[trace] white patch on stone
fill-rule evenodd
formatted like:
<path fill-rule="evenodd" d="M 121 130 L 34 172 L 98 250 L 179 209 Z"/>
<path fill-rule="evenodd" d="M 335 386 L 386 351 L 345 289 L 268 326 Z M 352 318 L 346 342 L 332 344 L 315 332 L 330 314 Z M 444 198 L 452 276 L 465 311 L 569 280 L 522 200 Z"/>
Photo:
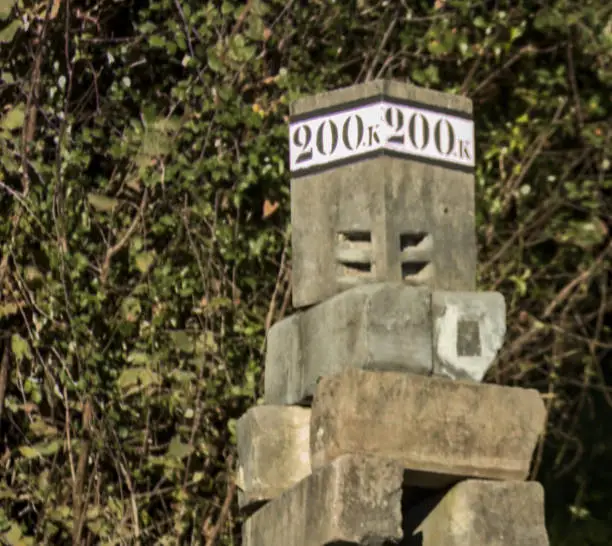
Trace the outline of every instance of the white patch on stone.
<path fill-rule="evenodd" d="M 238 467 L 235 478 L 235 482 L 237 487 L 241 490 L 244 491 L 245 487 L 244 480 L 244 470 L 242 465 L 240 464 Z"/>
<path fill-rule="evenodd" d="M 468 299 L 464 296 L 461 300 L 450 297 L 445 303 L 443 313 L 436 318 L 434 328 L 434 345 L 439 366 L 439 372 L 453 379 L 471 379 L 477 381 L 481 381 L 494 360 L 503 343 L 505 334 L 505 306 L 491 306 L 480 299 L 478 293 L 474 293 L 473 298 Z M 460 356 L 457 351 L 458 339 L 458 324 L 463 320 L 478 322 L 479 328 L 479 336 L 481 352 L 480 356 Z"/>

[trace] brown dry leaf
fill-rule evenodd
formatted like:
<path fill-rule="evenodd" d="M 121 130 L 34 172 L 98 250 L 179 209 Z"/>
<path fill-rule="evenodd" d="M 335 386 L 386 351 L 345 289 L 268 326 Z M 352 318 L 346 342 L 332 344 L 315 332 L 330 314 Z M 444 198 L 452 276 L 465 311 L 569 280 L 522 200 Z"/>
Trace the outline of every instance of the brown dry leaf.
<path fill-rule="evenodd" d="M 268 41 L 272 34 L 272 30 L 271 29 L 266 27 L 264 30 L 263 35 L 263 37 L 264 41 Z"/>
<path fill-rule="evenodd" d="M 61 5 L 61 0 L 53 0 L 53 2 L 49 18 L 52 20 L 58 15 L 59 9 Z"/>
<path fill-rule="evenodd" d="M 22 408 L 25 413 L 29 415 L 30 414 L 35 412 L 38 411 L 38 406 L 35 404 L 26 402 L 26 403 L 22 405 Z"/>
<path fill-rule="evenodd" d="M 269 200 L 265 200 L 264 202 L 263 209 L 263 219 L 265 219 L 272 215 L 279 207 L 280 206 L 279 202 L 270 202 Z"/>

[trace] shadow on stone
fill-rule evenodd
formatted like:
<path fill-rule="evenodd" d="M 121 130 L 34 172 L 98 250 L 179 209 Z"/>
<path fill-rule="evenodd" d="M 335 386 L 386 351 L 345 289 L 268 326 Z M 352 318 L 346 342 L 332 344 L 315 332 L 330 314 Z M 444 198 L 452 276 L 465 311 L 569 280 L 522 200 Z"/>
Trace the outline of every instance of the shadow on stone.
<path fill-rule="evenodd" d="M 245 517 L 249 517 L 256 512 L 268 502 L 266 499 L 261 501 L 257 501 L 250 504 L 246 506 L 240 508 L 240 512 L 241 516 Z"/>
<path fill-rule="evenodd" d="M 423 534 L 418 528 L 420 525 L 445 495 L 450 488 L 449 486 L 443 490 L 436 490 L 414 487 L 405 487 L 402 496 L 402 520 L 403 540 L 396 546 L 422 546 L 424 541 Z"/>

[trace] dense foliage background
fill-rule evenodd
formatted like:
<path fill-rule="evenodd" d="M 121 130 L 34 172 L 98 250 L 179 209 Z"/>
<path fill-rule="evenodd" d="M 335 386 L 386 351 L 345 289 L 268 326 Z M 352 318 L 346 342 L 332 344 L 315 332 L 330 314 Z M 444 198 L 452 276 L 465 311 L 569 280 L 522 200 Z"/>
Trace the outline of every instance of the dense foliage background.
<path fill-rule="evenodd" d="M 0 0 L 0 496 L 0 542 L 9 545 L 52 544 L 239 544 L 240 521 L 235 504 L 233 424 L 261 396 L 264 335 L 269 325 L 291 311 L 287 152 L 287 107 L 296 97 L 384 76 L 471 97 L 474 102 L 478 148 L 477 184 L 480 288 L 501 290 L 509 304 L 509 339 L 489 381 L 534 386 L 544 393 L 550 413 L 547 435 L 536 455 L 534 474 L 546 486 L 548 523 L 553 546 L 612 544 L 612 386 L 610 316 L 612 77 L 612 4 L 604 0 L 496 1 L 446 0 L 263 0 L 208 2 L 201 0 Z"/>

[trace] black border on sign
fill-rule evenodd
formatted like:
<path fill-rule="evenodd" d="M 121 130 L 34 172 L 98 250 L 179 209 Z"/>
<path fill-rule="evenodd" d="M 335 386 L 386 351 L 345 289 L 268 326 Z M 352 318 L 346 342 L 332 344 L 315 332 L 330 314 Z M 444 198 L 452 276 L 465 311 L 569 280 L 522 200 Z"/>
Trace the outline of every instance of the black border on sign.
<path fill-rule="evenodd" d="M 463 165 L 452 162 L 428 158 L 417 154 L 404 153 L 382 148 L 359 155 L 349 157 L 297 171 L 291 171 L 291 179 L 296 179 L 304 176 L 321 173 L 329 169 L 359 162 L 363 160 L 386 156 L 403 159 L 409 159 L 434 166 L 438 166 L 470 174 L 474 173 L 475 167 L 467 165 Z"/>
<path fill-rule="evenodd" d="M 426 103 L 393 97 L 385 94 L 373 95 L 366 98 L 359 99 L 327 107 L 309 111 L 302 114 L 290 116 L 289 123 L 297 123 L 325 115 L 340 113 L 349 110 L 359 107 L 368 106 L 380 102 L 388 102 L 400 106 L 405 106 L 424 109 L 438 114 L 449 115 L 471 121 L 473 121 L 473 115 L 449 108 L 434 106 Z"/>

